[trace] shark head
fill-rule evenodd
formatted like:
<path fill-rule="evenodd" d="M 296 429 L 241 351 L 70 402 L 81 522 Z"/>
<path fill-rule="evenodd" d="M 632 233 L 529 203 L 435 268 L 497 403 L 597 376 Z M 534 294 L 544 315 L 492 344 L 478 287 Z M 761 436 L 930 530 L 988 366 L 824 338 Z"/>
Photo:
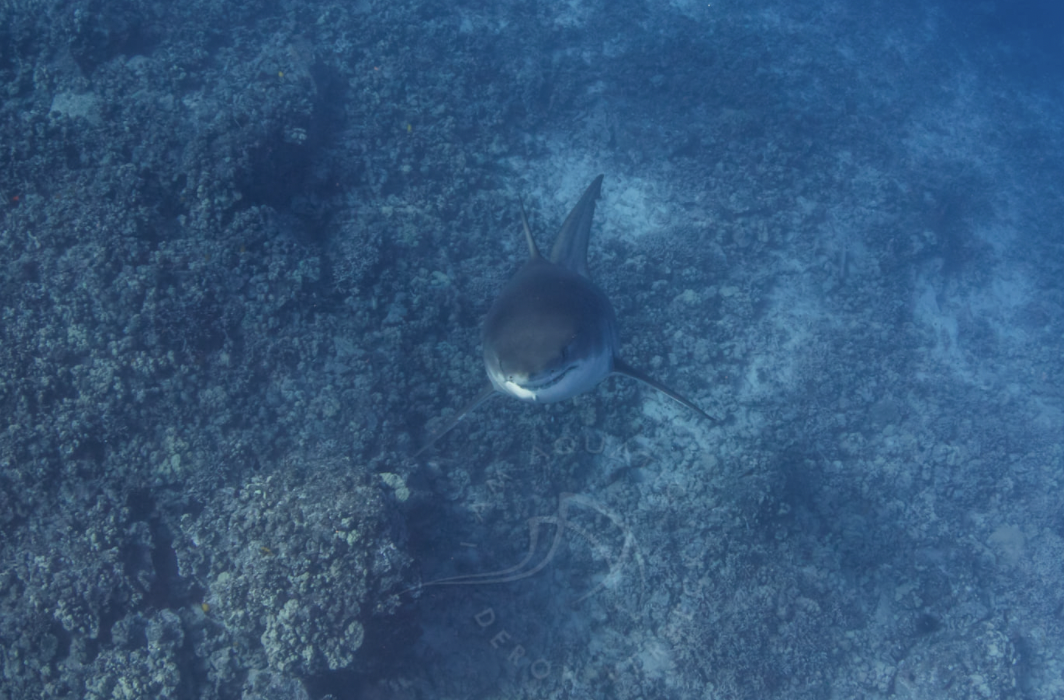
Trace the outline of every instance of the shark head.
<path fill-rule="evenodd" d="M 496 390 L 525 401 L 546 402 L 562 401 L 589 390 L 612 372 L 617 340 L 615 315 L 607 298 L 585 277 L 558 265 L 533 257 L 504 288 L 490 309 L 485 321 L 483 335 L 483 356 L 488 377 Z"/>

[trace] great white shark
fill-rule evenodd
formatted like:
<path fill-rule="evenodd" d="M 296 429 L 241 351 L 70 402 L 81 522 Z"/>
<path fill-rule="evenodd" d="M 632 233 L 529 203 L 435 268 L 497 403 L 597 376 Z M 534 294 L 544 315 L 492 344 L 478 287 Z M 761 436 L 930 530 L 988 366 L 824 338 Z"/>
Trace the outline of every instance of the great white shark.
<path fill-rule="evenodd" d="M 484 363 L 490 384 L 427 440 L 416 454 L 421 454 L 481 404 L 500 393 L 525 401 L 549 403 L 561 401 L 590 390 L 612 373 L 631 377 L 666 395 L 710 421 L 716 421 L 687 398 L 620 359 L 616 316 L 608 297 L 588 278 L 587 251 L 593 217 L 603 178 L 601 174 L 596 177 L 569 214 L 558 233 L 549 258 L 543 256 L 536 245 L 522 207 L 522 225 L 531 257 L 501 290 L 484 319 L 482 339 Z"/>

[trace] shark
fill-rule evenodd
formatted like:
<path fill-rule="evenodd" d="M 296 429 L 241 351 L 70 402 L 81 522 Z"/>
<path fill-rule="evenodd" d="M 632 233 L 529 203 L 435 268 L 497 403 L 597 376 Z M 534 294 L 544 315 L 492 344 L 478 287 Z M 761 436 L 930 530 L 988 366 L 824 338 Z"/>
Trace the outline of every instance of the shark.
<path fill-rule="evenodd" d="M 501 394 L 527 402 L 550 403 L 566 400 L 595 388 L 605 378 L 616 373 L 636 380 L 671 398 L 710 422 L 717 421 L 689 399 L 624 361 L 620 356 L 616 314 L 607 296 L 588 276 L 587 252 L 594 213 L 604 177 L 601 173 L 592 181 L 564 221 L 548 258 L 539 252 L 522 205 L 521 220 L 530 257 L 500 291 L 485 317 L 482 330 L 483 361 L 490 384 L 427 439 L 415 456 L 426 451 L 480 405 Z"/>

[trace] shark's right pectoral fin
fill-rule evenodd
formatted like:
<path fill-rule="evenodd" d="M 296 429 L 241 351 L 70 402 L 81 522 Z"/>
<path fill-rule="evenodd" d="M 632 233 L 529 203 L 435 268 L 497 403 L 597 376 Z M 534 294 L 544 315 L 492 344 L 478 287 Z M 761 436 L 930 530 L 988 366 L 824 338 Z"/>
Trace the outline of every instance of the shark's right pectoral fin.
<path fill-rule="evenodd" d="M 677 392 L 646 374 L 615 357 L 614 362 L 613 372 L 630 377 L 639 381 L 666 395 L 712 422 L 720 422 L 705 412 L 695 404 Z"/>
<path fill-rule="evenodd" d="M 489 384 L 486 388 L 479 393 L 473 400 L 459 411 L 452 417 L 440 428 L 431 435 L 426 443 L 413 455 L 415 458 L 419 456 L 436 442 L 440 438 L 451 430 L 463 419 L 471 412 L 497 394 L 495 387 Z"/>

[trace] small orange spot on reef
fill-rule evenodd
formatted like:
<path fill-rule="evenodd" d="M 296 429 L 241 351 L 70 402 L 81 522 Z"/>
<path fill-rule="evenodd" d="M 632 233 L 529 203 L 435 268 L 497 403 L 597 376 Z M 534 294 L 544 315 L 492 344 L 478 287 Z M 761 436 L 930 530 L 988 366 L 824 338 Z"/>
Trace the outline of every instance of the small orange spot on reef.
<path fill-rule="evenodd" d="M 209 612 L 210 608 L 209 604 L 205 602 L 202 602 L 200 606 L 203 612 L 205 613 Z"/>
<path fill-rule="evenodd" d="M 407 126 L 407 131 L 408 133 L 412 133 L 412 124 L 408 123 Z"/>
<path fill-rule="evenodd" d="M 282 71 L 278 71 L 278 77 L 282 79 L 284 78 L 284 72 Z"/>
<path fill-rule="evenodd" d="M 268 556 L 272 556 L 273 554 L 272 550 L 266 546 L 262 546 L 260 549 L 261 553 Z"/>

